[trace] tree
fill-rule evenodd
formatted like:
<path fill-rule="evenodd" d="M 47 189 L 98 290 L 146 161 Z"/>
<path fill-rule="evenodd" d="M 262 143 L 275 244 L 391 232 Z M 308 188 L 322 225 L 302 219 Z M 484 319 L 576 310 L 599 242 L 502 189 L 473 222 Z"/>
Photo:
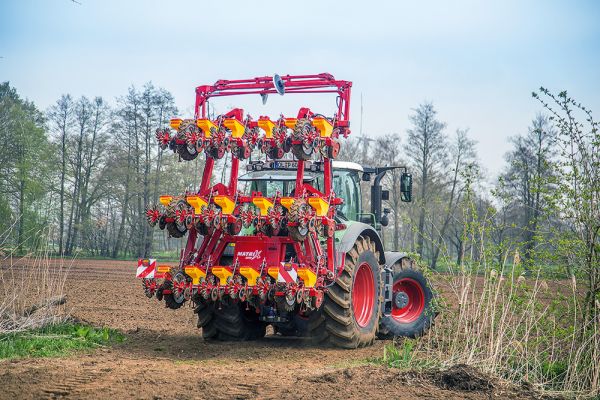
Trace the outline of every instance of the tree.
<path fill-rule="evenodd" d="M 449 178 L 444 186 L 449 188 L 443 198 L 444 207 L 441 227 L 437 235 L 436 243 L 433 247 L 433 251 L 431 264 L 431 268 L 435 269 L 443 242 L 446 236 L 447 230 L 456 213 L 457 206 L 460 201 L 462 193 L 465 187 L 465 178 L 471 180 L 471 184 L 479 176 L 479 168 L 476 161 L 475 142 L 467 136 L 468 130 L 457 129 L 456 134 L 450 146 L 450 155 L 452 168 L 449 172 Z"/>
<path fill-rule="evenodd" d="M 116 241 L 111 254 L 116 258 L 120 252 L 132 249 L 138 257 L 148 257 L 151 251 L 153 237 L 152 232 L 145 219 L 145 211 L 148 206 L 157 201 L 160 188 L 161 167 L 163 163 L 162 152 L 158 150 L 154 137 L 155 130 L 167 124 L 168 118 L 177 112 L 172 95 L 164 89 L 156 88 L 150 83 L 146 83 L 142 92 L 133 87 L 129 88 L 128 94 L 118 99 L 113 121 L 112 129 L 117 132 L 116 139 L 113 143 L 113 153 L 110 159 L 111 167 L 119 177 L 118 184 L 113 191 L 119 195 L 115 200 L 121 205 Z M 154 177 L 151 172 L 155 166 Z"/>
<path fill-rule="evenodd" d="M 413 126 L 408 132 L 408 137 L 405 150 L 417 173 L 416 181 L 420 189 L 420 195 L 415 198 L 419 205 L 417 251 L 422 257 L 424 253 L 425 222 L 431 187 L 441 177 L 447 154 L 446 138 L 444 131 L 446 124 L 437 120 L 437 114 L 432 103 L 422 103 L 409 118 Z"/>
<path fill-rule="evenodd" d="M 66 148 L 69 129 L 72 124 L 73 112 L 73 101 L 71 96 L 67 94 L 62 96 L 48 111 L 48 120 L 51 130 L 56 133 L 58 137 L 59 151 L 61 161 L 60 176 L 59 201 L 59 254 L 63 254 L 64 224 L 65 202 L 65 188 L 67 169 L 67 148 Z"/>
<path fill-rule="evenodd" d="M 506 155 L 509 165 L 508 169 L 501 177 L 501 182 L 508 194 L 514 198 L 520 214 L 520 223 L 523 239 L 523 257 L 524 265 L 529 267 L 533 261 L 536 244 L 536 237 L 546 204 L 544 200 L 545 196 L 552 187 L 552 175 L 555 150 L 556 133 L 547 116 L 538 114 L 532 122 L 527 134 L 511 139 L 515 149 Z"/>
<path fill-rule="evenodd" d="M 81 184 L 80 197 L 78 203 L 75 226 L 76 228 L 73 241 L 77 240 L 77 234 L 82 231 L 83 235 L 82 240 L 88 240 L 94 228 L 91 225 L 91 212 L 92 208 L 106 193 L 107 176 L 108 172 L 104 162 L 105 155 L 107 148 L 108 136 L 106 130 L 109 121 L 110 109 L 101 97 L 96 97 L 91 103 L 91 115 L 88 133 L 85 138 L 82 151 L 83 153 L 81 171 Z"/>
<path fill-rule="evenodd" d="M 17 234 L 15 240 L 18 250 L 22 250 L 27 225 L 31 225 L 31 235 L 35 235 L 45 225 L 45 221 L 41 221 L 36 209 L 31 207 L 33 203 L 41 198 L 46 189 L 45 185 L 46 179 L 48 159 L 50 155 L 44 129 L 44 119 L 33 103 L 20 98 L 15 89 L 10 87 L 9 82 L 4 82 L 0 87 L 0 137 L 3 141 L 2 170 L 0 177 L 2 190 L 0 195 L 8 210 L 12 215 L 16 214 Z"/>
<path fill-rule="evenodd" d="M 593 323 L 590 328 L 592 333 L 597 329 L 600 322 L 600 252 L 600 124 L 593 119 L 592 111 L 569 96 L 565 90 L 557 95 L 542 87 L 539 91 L 532 94 L 550 114 L 549 120 L 555 123 L 558 132 L 556 139 L 558 150 L 558 161 L 552 164 L 556 188 L 546 196 L 554 211 L 570 228 L 570 232 L 563 232 L 559 241 L 559 245 L 566 248 L 566 253 L 578 271 L 586 277 L 587 287 L 585 302 L 584 321 Z M 586 334 L 584 328 L 582 335 Z"/>

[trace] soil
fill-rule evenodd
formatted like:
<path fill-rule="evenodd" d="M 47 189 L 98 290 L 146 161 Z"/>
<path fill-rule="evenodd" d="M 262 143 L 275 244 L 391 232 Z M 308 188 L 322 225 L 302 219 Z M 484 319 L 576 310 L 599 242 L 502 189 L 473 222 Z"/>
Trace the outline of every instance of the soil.
<path fill-rule="evenodd" d="M 370 363 L 365 360 L 381 357 L 386 341 L 377 341 L 374 346 L 356 350 L 346 350 L 311 346 L 299 339 L 291 339 L 269 334 L 261 341 L 240 343 L 204 342 L 196 326 L 195 315 L 188 306 L 177 310 L 165 309 L 164 303 L 144 297 L 140 281 L 135 278 L 135 262 L 81 260 L 74 263 L 67 280 L 66 289 L 71 315 L 96 326 L 108 326 L 126 333 L 126 341 L 120 344 L 60 358 L 35 358 L 0 361 L 0 399 L 84 398 L 203 399 L 311 399 L 316 398 L 339 399 L 411 399 L 415 398 L 444 399 L 488 399 L 492 398 L 521 399 L 536 397 L 535 393 L 527 389 L 504 386 L 466 366 L 458 366 L 446 371 L 401 371 Z"/>

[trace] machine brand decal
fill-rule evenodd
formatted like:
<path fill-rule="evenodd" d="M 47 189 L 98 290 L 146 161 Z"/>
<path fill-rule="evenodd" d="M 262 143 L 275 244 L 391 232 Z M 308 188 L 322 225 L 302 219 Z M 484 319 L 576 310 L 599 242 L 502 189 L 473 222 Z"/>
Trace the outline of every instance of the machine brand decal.
<path fill-rule="evenodd" d="M 257 250 L 253 251 L 242 251 L 238 252 L 237 256 L 245 258 L 249 260 L 256 260 L 260 258 L 262 253 L 262 250 Z"/>

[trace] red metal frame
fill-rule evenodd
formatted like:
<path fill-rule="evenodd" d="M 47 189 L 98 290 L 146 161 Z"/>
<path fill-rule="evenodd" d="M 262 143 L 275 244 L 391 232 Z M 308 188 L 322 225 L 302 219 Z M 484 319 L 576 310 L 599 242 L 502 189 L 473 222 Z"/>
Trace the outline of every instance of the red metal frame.
<path fill-rule="evenodd" d="M 337 93 L 339 97 L 337 117 L 339 126 L 349 127 L 350 98 L 352 82 L 341 80 L 336 80 L 331 74 L 323 73 L 312 75 L 285 75 L 281 77 L 285 87 L 285 93 L 307 93 L 311 94 L 322 93 Z M 198 86 L 196 90 L 195 118 L 207 118 L 207 102 L 212 97 L 216 97 L 253 94 L 270 94 L 277 93 L 273 83 L 273 77 L 268 76 L 237 80 L 219 80 L 215 84 Z"/>
<path fill-rule="evenodd" d="M 331 230 L 326 231 L 326 250 L 322 245 L 316 232 L 310 231 L 301 243 L 288 236 L 267 235 L 257 228 L 255 234 L 248 236 L 238 236 L 232 224 L 240 222 L 239 207 L 263 196 L 259 193 L 254 193 L 250 196 L 240 193 L 237 188 L 240 160 L 249 156 L 232 151 L 229 182 L 210 185 L 216 158 L 223 156 L 208 152 L 198 193 L 186 193 L 186 195 L 197 195 L 210 204 L 215 195 L 226 195 L 229 199 L 219 198 L 219 204 L 227 204 L 227 215 L 217 211 L 218 223 L 209 225 L 206 221 L 198 229 L 195 224 L 188 224 L 188 236 L 185 248 L 181 250 L 180 267 L 200 268 L 207 278 L 209 274 L 221 276 L 221 283 L 213 284 L 208 279 L 202 281 L 203 290 L 221 290 L 228 273 L 235 275 L 237 266 L 247 269 L 243 272 L 248 280 L 252 270 L 260 272 L 259 276 L 265 276 L 264 268 L 279 267 L 285 260 L 286 249 L 291 245 L 296 255 L 295 264 L 298 271 L 304 273 L 303 281 L 311 281 L 310 287 L 288 285 L 288 290 L 304 290 L 309 296 L 321 298 L 328 282 L 332 281 L 343 266 L 344 254 L 336 254 L 334 236 Z M 337 94 L 337 111 L 330 122 L 334 129 L 326 134 L 318 133 L 321 149 L 326 149 L 323 159 L 324 188 L 322 192 L 311 184 L 304 182 L 305 161 L 298 160 L 294 198 L 308 201 L 307 197 L 318 196 L 329 204 L 326 213 L 312 216 L 329 228 L 338 228 L 334 221 L 335 207 L 343 202 L 336 197 L 332 187 L 333 180 L 332 160 L 325 155 L 336 156 L 332 146 L 339 146 L 336 140 L 339 136 L 347 136 L 349 131 L 351 81 L 336 80 L 331 74 L 324 73 L 313 75 L 286 75 L 281 77 L 287 94 L 302 93 L 308 94 L 323 93 Z M 256 94 L 262 95 L 277 93 L 271 76 L 240 80 L 221 80 L 212 85 L 205 85 L 196 87 L 195 119 L 206 119 L 209 99 L 217 97 Z M 220 131 L 223 118 L 234 118 L 245 125 L 244 135 L 249 132 L 246 128 L 257 129 L 256 122 L 248 118 L 244 120 L 243 109 L 234 109 L 214 122 Z M 231 242 L 235 245 L 233 264 L 224 266 L 220 261 L 226 248 Z M 303 107 L 292 121 L 315 116 L 309 108 Z M 231 294 L 237 293 L 239 282 L 229 279 L 225 291 Z M 266 288 L 258 279 L 256 285 L 245 283 L 255 293 Z M 171 222 L 175 218 L 185 219 L 190 215 L 187 210 L 173 217 L 169 216 L 164 222 Z M 196 229 L 208 230 L 202 243 L 196 249 L 199 233 Z M 202 211 L 210 221 L 214 215 L 213 208 L 206 208 Z M 244 146 L 248 139 L 237 136 L 236 140 Z M 281 198 L 275 197 L 267 200 L 280 205 Z M 197 221 L 198 216 L 192 211 L 191 216 L 193 221 Z M 291 139 L 292 146 L 299 144 L 298 139 Z M 268 158 L 280 158 L 270 153 L 266 152 Z M 252 251 L 258 251 L 256 258 L 251 255 Z M 289 228 L 298 222 L 288 222 Z M 164 279 L 169 280 L 170 276 L 166 274 Z"/>
<path fill-rule="evenodd" d="M 285 94 L 302 93 L 314 94 L 319 93 L 333 93 L 338 95 L 337 105 L 338 109 L 334 119 L 337 127 L 349 128 L 350 109 L 351 81 L 337 80 L 330 74 L 322 73 L 313 75 L 285 75 L 281 77 L 285 87 Z M 257 94 L 270 94 L 277 93 L 271 75 L 249 79 L 235 80 L 220 80 L 212 85 L 204 85 L 196 87 L 195 118 L 207 118 L 207 106 L 210 98 L 218 97 Z M 304 183 L 304 161 L 298 160 L 298 170 L 296 182 L 296 196 L 300 197 L 304 192 L 315 194 L 334 200 L 332 190 L 332 166 L 331 159 L 324 159 L 324 183 L 325 193 L 322 193 L 311 185 Z M 204 243 L 199 250 L 196 263 L 202 264 L 207 261 L 201 254 L 221 255 L 226 243 L 238 241 L 237 237 L 227 235 L 222 246 L 217 246 L 217 243 Z M 199 192 L 200 196 L 210 197 L 212 189 L 210 183 L 214 166 L 214 158 L 207 157 Z M 237 182 L 239 171 L 239 159 L 232 157 L 230 180 L 226 192 L 228 196 L 235 196 L 237 191 Z M 334 272 L 335 254 L 334 248 L 335 244 L 334 238 L 327 238 L 327 268 Z M 284 239 L 276 237 L 267 240 L 278 242 Z M 187 243 L 186 256 L 193 250 Z M 298 261 L 309 263 L 308 257 L 302 257 L 306 259 Z M 309 251 L 305 251 L 306 256 L 312 256 Z M 340 202 L 333 201 L 333 205 Z M 312 247 L 305 246 L 305 250 Z M 308 109 L 302 109 L 309 113 Z M 195 244 L 195 235 L 193 239 Z"/>

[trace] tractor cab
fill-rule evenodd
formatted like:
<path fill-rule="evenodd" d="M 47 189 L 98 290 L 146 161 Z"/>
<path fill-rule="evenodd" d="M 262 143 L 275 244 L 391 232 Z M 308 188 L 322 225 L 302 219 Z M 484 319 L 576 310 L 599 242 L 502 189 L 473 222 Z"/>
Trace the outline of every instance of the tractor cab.
<path fill-rule="evenodd" d="M 389 199 L 389 191 L 382 189 L 381 180 L 387 171 L 400 167 L 364 167 L 357 163 L 345 161 L 332 161 L 333 179 L 332 184 L 334 193 L 344 201 L 336 209 L 337 218 L 346 221 L 359 221 L 370 225 L 379 230 L 388 224 L 389 209 L 382 207 L 382 202 Z M 291 160 L 275 160 L 266 162 L 251 162 L 247 167 L 247 173 L 239 177 L 239 181 L 246 184 L 245 193 L 259 192 L 268 197 L 279 195 L 285 197 L 294 197 L 297 174 L 297 161 Z M 323 165 L 318 162 L 310 163 L 305 161 L 305 171 L 302 182 L 311 184 L 314 188 L 323 191 Z M 412 176 L 405 171 L 401 176 L 401 201 L 408 202 L 412 201 Z M 370 182 L 373 174 L 375 176 L 371 191 L 371 208 L 370 212 L 363 209 L 361 187 L 360 180 Z"/>
<path fill-rule="evenodd" d="M 248 172 L 240 177 L 239 181 L 246 184 L 245 190 L 242 184 L 242 188 L 245 193 L 259 192 L 268 197 L 279 195 L 285 197 L 295 197 L 295 185 L 297 174 L 297 163 L 293 161 L 276 160 L 265 163 L 252 163 L 248 165 Z M 358 163 L 339 161 L 333 161 L 333 189 L 337 196 L 345 200 L 337 209 L 337 214 L 340 219 L 356 221 L 362 213 L 360 179 L 363 169 Z M 322 192 L 324 187 L 322 165 L 317 162 L 305 166 L 303 182 L 308 183 Z"/>

